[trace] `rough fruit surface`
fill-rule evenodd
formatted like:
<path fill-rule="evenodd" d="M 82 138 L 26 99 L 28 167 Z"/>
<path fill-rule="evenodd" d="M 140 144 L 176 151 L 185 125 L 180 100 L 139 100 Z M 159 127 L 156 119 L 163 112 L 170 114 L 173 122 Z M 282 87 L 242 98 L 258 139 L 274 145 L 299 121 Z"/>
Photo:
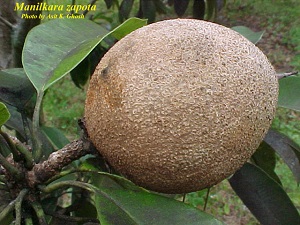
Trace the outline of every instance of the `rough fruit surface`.
<path fill-rule="evenodd" d="M 274 69 L 261 51 L 242 36 L 228 28 L 210 22 L 188 19 L 175 19 L 155 23 L 136 30 L 115 44 L 102 59 L 90 81 L 85 108 L 86 127 L 91 140 L 103 156 L 116 170 L 135 183 L 151 190 L 167 193 L 185 193 L 199 190 L 213 185 L 228 177 L 243 165 L 255 151 L 269 128 L 275 112 L 278 94 L 278 84 Z"/>

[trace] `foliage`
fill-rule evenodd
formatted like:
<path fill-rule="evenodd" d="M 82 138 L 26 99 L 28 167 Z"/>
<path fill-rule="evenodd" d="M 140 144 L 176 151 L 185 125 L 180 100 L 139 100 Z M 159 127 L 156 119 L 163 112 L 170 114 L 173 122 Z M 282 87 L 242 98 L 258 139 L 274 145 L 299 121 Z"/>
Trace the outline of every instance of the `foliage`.
<path fill-rule="evenodd" d="M 184 224 L 223 224 L 209 214 L 174 199 L 174 196 L 164 196 L 158 193 L 153 193 L 136 186 L 123 177 L 109 173 L 110 169 L 102 158 L 93 151 L 91 146 L 85 148 L 84 127 L 82 137 L 79 141 L 70 143 L 57 128 L 40 126 L 40 119 L 43 97 L 46 90 L 78 65 L 96 48 L 103 44 L 103 40 L 112 36 L 118 40 L 131 31 L 145 25 L 145 20 L 131 18 L 109 33 L 99 26 L 86 20 L 76 23 L 65 20 L 55 20 L 42 24 L 31 30 L 27 37 L 22 56 L 24 69 L 12 69 L 1 71 L 0 100 L 6 104 L 0 103 L 0 124 L 17 131 L 18 136 L 25 144 L 1 131 L 0 142 L 0 162 L 5 172 L 0 175 L 1 194 L 0 203 L 1 210 L 0 219 L 1 224 L 38 224 L 57 224 L 67 220 L 79 224 L 90 222 L 105 224 Z M 246 164 L 229 179 L 231 186 L 249 208 L 259 221 L 265 224 L 292 224 L 300 219 L 298 211 L 283 189 L 275 170 L 276 159 L 275 154 L 283 158 L 286 164 L 290 166 L 298 183 L 299 181 L 299 170 L 300 150 L 299 146 L 279 133 L 270 130 L 266 138 L 258 150 L 254 155 L 251 163 Z M 56 165 L 60 159 L 64 163 L 65 153 L 74 149 L 78 152 L 84 151 L 77 158 L 73 158 L 64 165 Z M 246 31 L 245 36 L 250 38 L 255 44 L 261 37 L 261 32 L 254 33 L 243 27 L 240 32 Z M 281 93 L 279 101 L 290 91 L 289 86 L 280 84 Z M 290 107 L 299 107 L 298 96 L 289 95 L 293 103 Z M 54 165 L 54 174 L 49 175 L 42 168 L 52 168 Z M 65 39 L 71 35 L 75 38 L 73 42 Z M 84 35 L 80 35 L 84 26 Z M 67 155 L 71 158 L 75 155 Z M 17 85 L 20 81 L 22 86 Z"/>

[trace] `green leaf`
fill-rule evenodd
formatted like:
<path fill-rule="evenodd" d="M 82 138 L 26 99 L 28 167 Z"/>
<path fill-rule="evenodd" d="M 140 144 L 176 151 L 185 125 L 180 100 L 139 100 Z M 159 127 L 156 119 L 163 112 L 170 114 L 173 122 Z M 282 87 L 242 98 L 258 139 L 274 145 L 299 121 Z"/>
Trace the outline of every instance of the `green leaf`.
<path fill-rule="evenodd" d="M 87 82 L 90 77 L 93 73 L 96 67 L 100 60 L 107 51 L 107 49 L 99 45 L 90 53 L 90 54 L 73 69 L 70 73 L 73 81 L 77 87 L 82 88 Z M 112 38 L 114 42 L 116 37 L 117 40 L 123 39 L 122 38 L 131 32 L 147 24 L 147 20 L 143 20 L 136 18 L 130 18 L 111 32 L 110 35 L 114 38 Z M 104 41 L 108 41 L 107 37 Z M 111 45 L 113 44 L 108 44 Z"/>
<path fill-rule="evenodd" d="M 14 106 L 7 105 L 7 107 L 11 115 L 10 119 L 7 121 L 5 125 L 11 129 L 14 129 L 17 133 L 19 136 L 19 138 L 22 137 L 24 142 L 25 141 L 26 141 L 27 134 L 26 133 L 26 129 L 30 130 L 29 129 L 29 125 L 31 123 L 31 120 L 25 117 L 27 116 L 23 114 L 18 111 L 17 108 L 13 107 Z M 25 126 L 24 125 L 25 122 L 27 123 L 25 125 L 28 125 L 27 127 Z"/>
<path fill-rule="evenodd" d="M 0 71 L 0 100 L 19 109 L 19 110 L 23 110 L 25 106 L 28 102 L 33 96 L 35 94 L 36 94 L 35 90 L 32 84 L 26 75 L 24 71 L 24 69 L 18 68 L 14 68 L 12 69 L 8 69 Z"/>
<path fill-rule="evenodd" d="M 208 214 L 198 209 L 186 204 L 157 194 L 153 194 L 148 192 L 116 189 L 118 190 L 111 189 L 99 189 L 96 194 L 95 199 L 95 203 L 98 214 L 98 218 L 101 224 L 106 225 L 110 224 L 127 225 L 135 225 L 137 224 L 142 225 L 165 224 L 180 225 L 184 224 L 195 225 L 203 224 L 208 225 L 223 224 L 215 218 Z"/>
<path fill-rule="evenodd" d="M 123 0 L 120 6 L 119 11 L 119 19 L 122 23 L 124 20 L 124 19 L 128 19 L 131 11 L 132 9 L 133 4 L 134 0 Z"/>
<path fill-rule="evenodd" d="M 292 76 L 290 77 L 284 78 L 279 80 L 279 93 L 278 106 L 284 107 L 285 108 L 292 109 L 298 111 L 300 111 L 300 76 Z"/>
<path fill-rule="evenodd" d="M 3 139 L 2 135 L 0 135 L 0 154 L 5 157 L 7 157 L 11 154 L 11 150 L 4 138 Z M 0 213 L 1 211 L 1 193 L 0 195 Z M 0 181 L 0 186 L 1 186 L 1 182 Z M 1 130 L 1 125 L 0 128 Z M 1 191 L 1 187 L 0 188 Z"/>
<path fill-rule="evenodd" d="M 52 127 L 42 126 L 41 128 L 43 132 L 46 136 L 50 142 L 54 147 L 56 149 L 60 149 L 62 148 L 70 142 L 63 133 L 62 131 L 54 127 Z"/>
<path fill-rule="evenodd" d="M 93 171 L 88 171 L 90 172 L 85 173 L 85 175 L 89 175 L 91 177 L 90 182 L 92 184 L 96 187 L 100 189 L 117 189 L 137 191 L 147 191 L 144 189 L 136 185 L 127 179 L 123 177 L 114 174 L 103 172 L 95 171 L 93 168 Z"/>
<path fill-rule="evenodd" d="M 232 29 L 237 32 L 244 36 L 246 38 L 250 41 L 255 44 L 261 39 L 264 33 L 264 31 L 255 32 L 248 28 L 244 26 L 236 26 L 231 28 Z"/>
<path fill-rule="evenodd" d="M 186 1 L 178 0 L 174 0 L 174 8 L 175 12 L 179 17 L 183 16 L 188 7 L 189 1 L 191 0 L 184 0 Z"/>
<path fill-rule="evenodd" d="M 73 212 L 76 217 L 91 218 L 97 218 L 97 211 L 94 205 L 94 204 L 91 203 L 90 199 L 87 196 L 80 198 L 74 202 L 75 207 L 76 211 Z"/>
<path fill-rule="evenodd" d="M 75 22 L 72 20 L 53 20 L 35 27 L 28 34 L 24 45 L 22 57 L 23 66 L 26 73 L 38 92 L 44 91 L 54 83 L 60 79 L 76 66 L 86 56 L 87 56 L 98 43 L 108 32 L 106 29 L 88 20 L 78 20 Z"/>
<path fill-rule="evenodd" d="M 5 104 L 1 102 L 0 103 L 0 127 L 4 124 L 5 124 L 8 119 L 9 121 L 10 115 L 10 114 Z"/>
<path fill-rule="evenodd" d="M 203 19 L 205 14 L 205 1 L 203 0 L 194 0 L 193 7 L 193 18 L 198 19 Z"/>
<path fill-rule="evenodd" d="M 253 214 L 258 220 L 261 224 L 268 225 L 272 225 L 277 224 L 284 225 L 299 224 L 300 218 L 299 213 L 286 193 L 279 184 L 270 177 L 262 170 L 256 166 L 248 163 L 246 163 L 243 167 L 234 174 L 229 180 L 231 186 L 247 207 Z"/>
<path fill-rule="evenodd" d="M 215 15 L 216 17 L 217 5 L 216 0 L 207 0 L 206 2 L 207 8 L 206 17 L 208 20 L 214 17 Z"/>
<path fill-rule="evenodd" d="M 154 1 L 155 0 L 141 0 L 141 1 L 140 5 L 141 4 L 140 8 L 142 12 L 142 17 L 148 19 L 148 23 L 152 23 L 155 22 L 156 14 L 156 7 Z"/>
<path fill-rule="evenodd" d="M 275 172 L 276 162 L 276 157 L 275 152 L 270 145 L 268 145 L 264 140 L 260 145 L 259 147 L 253 155 L 251 159 L 252 159 L 252 161 L 271 177 L 281 185 L 281 183 L 280 179 Z"/>
<path fill-rule="evenodd" d="M 274 130 L 269 130 L 267 134 L 264 139 L 264 141 L 274 149 L 288 166 L 289 167 L 298 183 L 300 182 L 300 161 L 295 151 L 297 148 L 297 144 L 291 140 L 286 136 Z"/>
<path fill-rule="evenodd" d="M 43 92 L 49 87 L 64 76 L 79 64 L 104 38 L 110 34 L 119 34 L 118 29 L 122 29 L 122 35 L 124 32 L 122 24 L 110 33 L 102 27 L 88 20 L 78 20 L 75 22 L 72 20 L 52 20 L 52 21 L 44 23 L 32 29 L 27 36 L 23 49 L 22 60 L 25 72 L 36 89 L 38 93 Z M 135 25 L 133 17 L 132 18 L 131 22 Z M 139 25 L 140 20 L 136 19 Z M 129 33 L 130 31 L 125 32 Z"/>
<path fill-rule="evenodd" d="M 147 23 L 147 19 L 141 19 L 133 17 L 134 18 L 130 18 L 113 30 L 109 33 L 111 35 L 117 39 L 118 40 L 122 39 L 124 37 L 133 31 L 141 27 L 146 25 Z"/>
<path fill-rule="evenodd" d="M 165 14 L 168 13 L 168 8 L 167 8 L 165 3 L 163 1 L 165 0 L 155 0 L 154 3 L 155 3 L 156 11 L 161 14 Z"/>

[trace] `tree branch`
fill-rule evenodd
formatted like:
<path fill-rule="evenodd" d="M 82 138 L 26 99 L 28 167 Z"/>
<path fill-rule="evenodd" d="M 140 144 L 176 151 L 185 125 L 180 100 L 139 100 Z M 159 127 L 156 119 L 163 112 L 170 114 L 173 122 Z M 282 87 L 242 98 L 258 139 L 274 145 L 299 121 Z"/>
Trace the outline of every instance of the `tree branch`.
<path fill-rule="evenodd" d="M 42 184 L 51 178 L 56 175 L 66 166 L 75 160 L 76 160 L 87 154 L 99 154 L 90 140 L 88 136 L 86 128 L 84 119 L 77 121 L 82 131 L 81 138 L 72 142 L 68 144 L 63 148 L 57 151 L 52 153 L 46 161 L 39 163 L 34 165 L 32 170 L 27 173 L 27 177 L 28 183 L 30 187 L 35 187 L 40 184 Z"/>
<path fill-rule="evenodd" d="M 47 160 L 41 163 L 34 165 L 33 169 L 28 172 L 28 181 L 30 186 L 33 187 L 46 181 L 61 171 L 61 169 L 69 164 L 73 161 L 78 159 L 87 154 L 93 153 L 93 146 L 91 142 L 87 139 L 82 139 L 76 140 L 70 143 L 63 148 L 57 151 L 52 153 Z"/>
<path fill-rule="evenodd" d="M 1 16 L 0 17 L 0 21 L 6 25 L 8 25 L 6 26 L 12 30 L 14 27 L 14 25 L 7 20 Z"/>

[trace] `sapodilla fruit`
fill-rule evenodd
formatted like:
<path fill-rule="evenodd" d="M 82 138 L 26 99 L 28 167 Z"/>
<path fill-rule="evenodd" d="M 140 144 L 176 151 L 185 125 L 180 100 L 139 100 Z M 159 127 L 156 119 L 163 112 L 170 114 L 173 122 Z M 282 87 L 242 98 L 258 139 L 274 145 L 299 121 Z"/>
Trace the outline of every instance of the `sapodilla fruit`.
<path fill-rule="evenodd" d="M 190 19 L 175 19 L 155 23 L 141 28 L 129 34 L 114 45 L 101 60 L 90 81 L 85 107 L 86 128 L 93 144 L 114 169 L 138 185 L 154 191 L 166 193 L 185 193 L 199 190 L 214 185 L 231 175 L 247 161 L 259 146 L 269 128 L 275 112 L 278 94 L 278 83 L 274 69 L 265 56 L 257 47 L 235 31 L 214 23 Z"/>

